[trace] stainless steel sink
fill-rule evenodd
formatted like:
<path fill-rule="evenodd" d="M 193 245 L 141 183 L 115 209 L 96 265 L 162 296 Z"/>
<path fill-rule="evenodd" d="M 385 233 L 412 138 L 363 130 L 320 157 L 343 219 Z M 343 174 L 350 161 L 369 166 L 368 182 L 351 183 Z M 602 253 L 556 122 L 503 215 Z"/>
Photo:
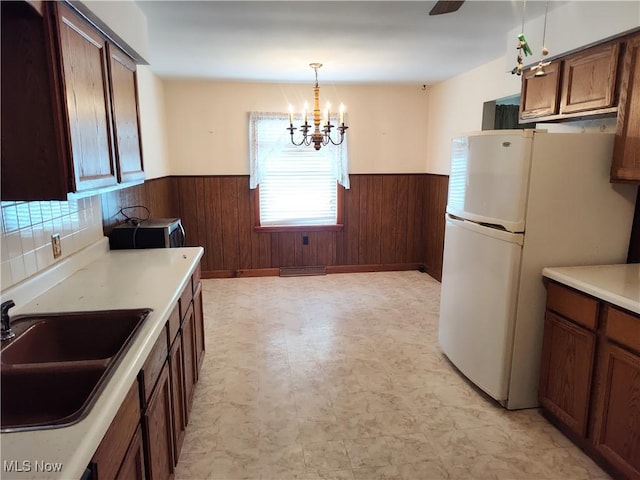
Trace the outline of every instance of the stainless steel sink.
<path fill-rule="evenodd" d="M 0 428 L 3 432 L 61 427 L 77 422 L 87 414 L 131 343 L 139 328 L 150 313 L 151 309 L 133 309 L 89 312 L 77 312 L 22 316 L 15 316 L 11 325 L 17 336 L 3 343 L 0 353 L 1 412 Z"/>

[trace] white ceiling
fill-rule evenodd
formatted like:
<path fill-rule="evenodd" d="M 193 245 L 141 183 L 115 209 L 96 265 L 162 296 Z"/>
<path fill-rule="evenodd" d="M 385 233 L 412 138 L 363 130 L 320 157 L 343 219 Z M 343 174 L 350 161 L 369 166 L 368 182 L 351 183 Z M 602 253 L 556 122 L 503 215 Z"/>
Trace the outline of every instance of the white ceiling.
<path fill-rule="evenodd" d="M 313 61 L 325 64 L 319 72 L 319 82 L 354 83 L 407 83 L 432 84 L 451 77 L 504 55 L 507 47 L 507 32 L 522 24 L 523 0 L 488 1 L 467 0 L 458 12 L 436 16 L 428 16 L 433 1 L 175 1 L 137 0 L 147 18 L 151 49 L 151 69 L 161 77 L 197 78 L 236 81 L 281 82 L 313 82 L 313 72 L 307 65 Z M 528 0 L 526 6 L 526 21 L 544 14 L 546 2 Z M 551 2 L 550 10 L 564 2 Z M 514 38 L 514 66 L 516 54 Z"/>

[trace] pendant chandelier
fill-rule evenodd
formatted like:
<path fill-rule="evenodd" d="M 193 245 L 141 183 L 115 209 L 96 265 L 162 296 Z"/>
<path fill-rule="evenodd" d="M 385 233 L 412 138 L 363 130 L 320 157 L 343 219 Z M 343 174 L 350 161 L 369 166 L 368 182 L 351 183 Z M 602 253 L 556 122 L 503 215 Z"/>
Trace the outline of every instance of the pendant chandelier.
<path fill-rule="evenodd" d="M 290 127 L 287 128 L 290 132 L 292 143 L 296 146 L 308 146 L 313 145 L 316 150 L 320 150 L 321 147 L 330 144 L 339 145 L 344 141 L 345 133 L 348 128 L 344 122 L 344 114 L 345 108 L 343 104 L 340 105 L 339 116 L 339 126 L 336 128 L 339 133 L 339 138 L 335 141 L 331 136 L 331 130 L 336 127 L 331 124 L 330 107 L 330 103 L 327 102 L 323 116 L 320 109 L 319 97 L 318 70 L 323 65 L 320 63 L 312 63 L 309 65 L 315 72 L 314 100 L 313 119 L 313 132 L 310 133 L 311 125 L 309 125 L 307 117 L 308 105 L 305 101 L 302 117 L 304 122 L 300 127 L 302 136 L 298 143 L 294 138 L 294 132 L 298 129 L 293 124 L 293 109 L 291 105 L 289 107 L 289 115 Z"/>

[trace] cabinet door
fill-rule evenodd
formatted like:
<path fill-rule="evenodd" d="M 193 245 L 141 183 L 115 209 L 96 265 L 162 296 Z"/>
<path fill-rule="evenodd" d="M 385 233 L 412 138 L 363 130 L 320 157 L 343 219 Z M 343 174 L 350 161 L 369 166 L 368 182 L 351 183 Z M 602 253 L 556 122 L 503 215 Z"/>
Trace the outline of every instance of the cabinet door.
<path fill-rule="evenodd" d="M 106 47 L 106 39 L 72 10 L 61 2 L 56 2 L 59 34 L 59 52 L 62 65 L 69 136 L 73 175 L 73 191 L 81 191 L 113 185 L 117 183 L 112 147 L 110 104 L 108 82 Z"/>
<path fill-rule="evenodd" d="M 619 43 L 592 48 L 580 54 L 572 55 L 563 61 L 563 81 L 560 114 L 572 113 L 590 110 L 607 108 L 614 106 L 615 99 L 616 76 L 619 52 Z"/>
<path fill-rule="evenodd" d="M 140 141 L 139 119 L 136 76 L 136 65 L 126 54 L 112 44 L 108 44 L 109 65 L 113 122 L 114 126 L 114 139 L 118 181 L 122 183 L 144 180 L 144 175 Z"/>
<path fill-rule="evenodd" d="M 197 363 L 195 339 L 195 326 L 193 305 L 191 304 L 187 310 L 184 322 L 182 326 L 182 344 L 184 367 L 185 397 L 186 411 L 189 412 L 193 402 L 193 396 L 197 379 Z"/>
<path fill-rule="evenodd" d="M 169 375 L 168 362 L 165 362 L 157 384 L 143 416 L 143 421 L 145 436 L 145 448 L 147 461 L 148 479 L 153 480 L 163 480 L 172 478 L 174 467 L 174 451 L 172 427 L 173 423 L 172 416 L 172 399 Z"/>
<path fill-rule="evenodd" d="M 165 365 L 168 355 L 167 325 L 166 325 L 156 341 L 140 372 L 139 378 L 141 383 L 142 399 L 143 405 L 147 405 L 154 391 L 156 385 L 160 378 L 161 373 Z"/>
<path fill-rule="evenodd" d="M 577 434 L 584 437 L 586 433 L 594 358 L 595 334 L 547 310 L 545 321 L 539 390 L 540 404 Z"/>
<path fill-rule="evenodd" d="M 608 342 L 604 347 L 604 367 L 601 372 L 599 390 L 594 437 L 595 444 L 597 451 L 622 472 L 625 478 L 640 478 L 640 357 Z"/>
<path fill-rule="evenodd" d="M 615 140 L 611 176 L 611 180 L 640 182 L 640 33 L 628 41 L 623 63 L 623 69 L 620 93 L 620 100 L 617 121 L 617 130 Z"/>
<path fill-rule="evenodd" d="M 203 313 L 202 294 L 202 285 L 200 281 L 198 281 L 195 291 L 193 299 L 195 330 L 196 345 L 197 373 L 199 374 L 204 358 L 205 348 L 204 319 Z"/>
<path fill-rule="evenodd" d="M 127 448 L 139 425 L 140 421 L 140 412 L 139 391 L 138 382 L 135 380 L 110 426 L 93 456 L 91 463 L 95 478 L 98 480 L 110 479 L 114 478 L 127 454 Z"/>
<path fill-rule="evenodd" d="M 170 354 L 171 387 L 173 406 L 173 423 L 174 445 L 174 463 L 177 463 L 184 439 L 187 422 L 187 415 L 185 401 L 185 390 L 184 363 L 182 347 L 182 334 L 179 332 L 173 344 Z"/>
<path fill-rule="evenodd" d="M 66 200 L 69 187 L 67 157 L 61 123 L 62 115 L 58 81 L 59 76 L 48 47 L 51 43 L 49 24 L 25 2 L 0 2 L 1 37 L 0 42 L 1 99 L 0 104 L 1 116 L 0 143 L 2 150 L 1 159 L 0 192 L 2 200 L 30 200 L 53 199 Z"/>
<path fill-rule="evenodd" d="M 558 111 L 559 81 L 560 77 L 559 62 L 553 62 L 544 68 L 546 76 L 536 76 L 534 71 L 528 70 L 523 74 L 520 111 L 520 118 L 524 119 L 555 115 Z"/>
<path fill-rule="evenodd" d="M 118 480 L 145 480 L 144 451 L 142 439 L 142 433 L 139 426 L 129 447 L 119 472 L 115 478 Z"/>

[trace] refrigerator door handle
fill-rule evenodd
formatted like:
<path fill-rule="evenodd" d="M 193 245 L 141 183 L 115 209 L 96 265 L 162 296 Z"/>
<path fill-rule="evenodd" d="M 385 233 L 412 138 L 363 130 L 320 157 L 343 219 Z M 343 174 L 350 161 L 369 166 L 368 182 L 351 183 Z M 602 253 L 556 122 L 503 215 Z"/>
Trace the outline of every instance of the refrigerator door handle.
<path fill-rule="evenodd" d="M 524 244 L 524 234 L 520 233 L 513 233 L 492 227 L 479 224 L 450 214 L 446 214 L 446 222 L 450 222 L 453 224 L 480 234 L 498 239 L 507 242 L 517 244 L 521 246 Z"/>

